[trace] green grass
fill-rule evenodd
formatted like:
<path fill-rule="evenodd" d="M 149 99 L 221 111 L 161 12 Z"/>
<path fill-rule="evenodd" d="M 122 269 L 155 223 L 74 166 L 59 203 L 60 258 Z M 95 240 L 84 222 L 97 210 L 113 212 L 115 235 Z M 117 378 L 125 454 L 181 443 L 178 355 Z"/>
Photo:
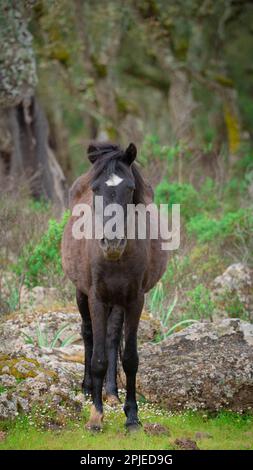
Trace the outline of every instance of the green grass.
<path fill-rule="evenodd" d="M 96 435 L 86 431 L 84 426 L 88 416 L 88 406 L 86 405 L 82 414 L 80 420 L 72 421 L 65 427 L 52 430 L 43 428 L 37 424 L 33 414 L 19 417 L 14 422 L 0 422 L 0 429 L 6 432 L 6 438 L 0 442 L 0 450 L 7 449 L 25 449 L 29 450 L 36 449 L 54 449 L 109 450 L 133 450 L 176 449 L 174 442 L 177 438 L 191 439 L 195 440 L 195 432 L 207 433 L 212 437 L 206 437 L 197 441 L 198 447 L 202 449 L 253 449 L 253 415 L 241 415 L 229 412 L 223 412 L 213 417 L 199 412 L 176 413 L 176 414 L 166 412 L 151 405 L 144 404 L 140 406 L 140 416 L 142 423 L 158 423 L 167 426 L 169 433 L 158 436 L 146 434 L 143 429 L 129 435 L 124 429 L 124 415 L 120 406 L 117 410 L 107 409 L 105 415 L 104 430 Z"/>

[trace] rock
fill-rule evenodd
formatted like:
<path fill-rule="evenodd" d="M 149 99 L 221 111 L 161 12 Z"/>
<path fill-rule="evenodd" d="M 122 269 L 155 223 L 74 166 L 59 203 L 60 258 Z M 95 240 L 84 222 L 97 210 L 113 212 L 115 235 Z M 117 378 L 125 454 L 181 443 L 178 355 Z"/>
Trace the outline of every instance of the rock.
<path fill-rule="evenodd" d="M 79 312 L 75 311 L 67 312 L 56 311 L 40 312 L 33 310 L 21 315 L 20 314 L 12 315 L 0 323 L 0 333 L 1 337 L 0 352 L 22 351 L 30 357 L 38 358 L 39 350 L 35 350 L 34 345 L 26 343 L 28 337 L 32 339 L 35 344 L 38 343 L 38 324 L 41 330 L 47 334 L 48 345 L 39 347 L 44 356 L 51 355 L 55 356 L 58 355 L 64 356 L 66 361 L 71 361 L 83 363 L 83 340 L 81 336 L 81 318 Z M 139 344 L 149 341 L 154 341 L 160 330 L 160 322 L 145 311 L 143 311 L 140 322 L 138 337 Z M 56 333 L 65 325 L 67 325 L 53 349 L 50 347 Z M 72 337 L 73 343 L 63 348 L 61 347 L 61 341 Z"/>
<path fill-rule="evenodd" d="M 70 367 L 66 367 L 66 363 L 55 357 L 53 361 L 49 362 L 47 358 L 43 357 L 36 360 L 24 356 L 18 357 L 17 352 L 14 357 L 7 355 L 3 359 L 9 363 L 9 374 L 2 374 L 0 369 L 0 382 L 4 390 L 0 395 L 0 419 L 10 419 L 14 418 L 21 412 L 27 413 L 32 410 L 34 406 L 38 406 L 40 411 L 44 408 L 54 411 L 56 421 L 62 421 L 62 417 L 65 412 L 67 418 L 80 411 L 83 401 L 81 397 L 81 385 L 83 374 L 83 365 L 72 363 Z M 31 368 L 26 368 L 28 363 Z"/>
<path fill-rule="evenodd" d="M 239 316 L 242 314 L 247 315 L 247 317 L 251 322 L 253 319 L 253 270 L 243 263 L 237 263 L 229 266 L 223 274 L 214 279 L 212 287 L 212 296 L 216 303 L 218 304 L 219 308 L 218 316 L 227 316 Z"/>
<path fill-rule="evenodd" d="M 64 421 L 68 422 L 68 413 L 79 413 L 84 403 L 84 397 L 81 391 L 84 369 L 84 350 L 83 341 L 80 333 L 81 325 L 80 315 L 77 311 L 67 312 L 58 311 L 38 312 L 29 310 L 23 314 L 12 315 L 3 320 L 0 325 L 1 342 L 0 347 L 0 381 L 4 391 L 0 396 L 0 419 L 14 418 L 20 412 L 27 413 L 36 406 L 41 410 L 48 405 L 57 415 L 49 426 L 57 426 Z M 159 330 L 159 322 L 144 312 L 141 321 L 139 338 L 140 343 L 153 340 Z M 38 339 L 38 324 L 40 332 L 44 332 L 47 337 L 47 343 L 40 345 Z M 53 346 L 53 341 L 57 333 L 64 325 L 68 325 L 57 342 Z M 74 337 L 75 341 L 67 346 L 61 347 L 62 341 L 70 337 Z M 27 337 L 32 338 L 32 344 L 26 344 Z M 40 296 L 38 302 L 42 301 L 44 296 Z M 42 295 L 42 290 L 35 290 Z M 162 430 L 156 429 L 156 433 Z"/>
<path fill-rule="evenodd" d="M 185 329 L 172 335 L 160 343 L 156 344 L 145 344 L 141 347 L 139 355 L 140 362 L 137 377 L 138 392 L 151 401 L 159 404 L 170 410 L 201 409 L 216 411 L 222 408 L 238 411 L 246 411 L 253 408 L 253 325 L 238 319 L 226 319 L 216 323 L 196 323 Z"/>
<path fill-rule="evenodd" d="M 57 348 L 60 346 L 62 341 L 71 337 L 74 341 L 74 344 L 78 344 L 83 345 L 83 341 L 80 333 L 81 331 L 81 320 L 80 315 L 77 311 L 65 312 L 58 311 L 38 312 L 34 310 L 21 315 L 18 313 L 6 318 L 0 325 L 0 333 L 1 337 L 0 352 L 22 351 L 30 356 L 34 354 L 36 358 L 39 353 L 38 349 L 35 353 L 34 346 L 38 344 L 38 325 L 41 332 L 44 332 L 47 337 L 48 345 L 40 348 L 43 352 L 43 355 L 51 354 L 52 352 L 51 344 L 59 330 L 66 324 L 67 328 L 62 333 L 55 346 Z M 34 344 L 27 344 L 26 342 L 28 337 L 31 338 Z M 72 342 L 68 347 L 74 346 Z"/>
<path fill-rule="evenodd" d="M 42 306 L 46 307 L 50 305 L 54 302 L 58 301 L 59 297 L 59 293 L 57 288 L 37 286 L 31 289 L 29 289 L 23 285 L 20 292 L 20 303 L 23 308 L 28 308 L 32 306 L 35 307 Z"/>
<path fill-rule="evenodd" d="M 5 387 L 11 387 L 16 386 L 16 382 L 17 384 L 15 377 L 14 377 L 11 375 L 6 374 L 2 374 L 0 380 L 2 386 Z"/>
<path fill-rule="evenodd" d="M 60 358 L 65 361 L 75 362 L 79 363 L 84 364 L 84 346 L 82 345 L 71 344 L 71 345 L 65 347 L 57 348 L 53 348 L 52 353 L 59 357 Z"/>
<path fill-rule="evenodd" d="M 182 439 L 176 439 L 174 442 L 175 445 L 181 449 L 186 450 L 199 450 L 198 446 L 197 446 L 196 442 L 190 439 L 184 438 L 180 438 Z"/>
<path fill-rule="evenodd" d="M 17 407 L 18 411 L 26 413 L 28 412 L 30 408 L 29 406 L 29 402 L 27 398 L 24 398 L 20 396 L 18 396 L 17 399 Z"/>
<path fill-rule="evenodd" d="M 160 435 L 165 434 L 170 435 L 170 432 L 168 428 L 158 423 L 145 423 L 143 427 L 144 430 L 146 434 L 151 435 Z"/>
<path fill-rule="evenodd" d="M 17 404 L 17 396 L 8 394 L 8 392 L 5 392 L 0 394 L 0 419 L 5 419 L 14 418 L 18 415 Z"/>
<path fill-rule="evenodd" d="M 65 420 L 67 422 L 70 416 L 77 416 L 81 409 L 83 402 L 81 398 L 81 384 L 83 379 L 84 361 L 84 349 L 80 331 L 81 322 L 79 312 L 60 312 L 50 311 L 46 313 L 33 311 L 8 317 L 0 325 L 1 333 L 0 356 L 0 382 L 4 392 L 0 394 L 0 419 L 12 419 L 20 413 L 27 413 L 38 406 L 39 414 L 43 408 L 53 410 L 57 426 Z M 73 336 L 78 344 L 71 344 L 65 347 L 60 347 L 61 341 L 57 342 L 55 347 L 51 347 L 52 341 L 63 324 L 68 326 L 61 336 L 63 340 Z M 39 347 L 37 343 L 37 331 L 39 323 L 41 331 L 46 330 L 49 347 Z M 33 344 L 26 344 L 23 333 L 33 338 Z"/>
<path fill-rule="evenodd" d="M 138 340 L 139 344 L 144 343 L 142 342 L 154 341 L 156 337 L 161 330 L 161 325 L 158 319 L 156 319 L 149 314 L 145 309 L 142 313 L 139 325 L 138 332 Z"/>
<path fill-rule="evenodd" d="M 235 290 L 239 291 L 248 288 L 252 288 L 253 284 L 253 270 L 246 265 L 242 263 L 237 263 L 229 266 L 223 274 L 215 278 L 213 282 L 213 286 L 217 289 L 225 291 L 229 290 L 230 291 Z"/>

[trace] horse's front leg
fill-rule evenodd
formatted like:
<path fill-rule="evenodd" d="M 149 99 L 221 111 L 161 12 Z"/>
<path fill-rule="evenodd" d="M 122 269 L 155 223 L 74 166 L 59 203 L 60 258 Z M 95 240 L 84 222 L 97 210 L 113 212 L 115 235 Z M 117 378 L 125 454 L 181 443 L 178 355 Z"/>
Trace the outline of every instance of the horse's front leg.
<path fill-rule="evenodd" d="M 91 408 L 90 417 L 86 427 L 91 430 L 99 430 L 102 428 L 103 412 L 102 391 L 104 378 L 106 373 L 108 361 L 107 362 L 106 345 L 106 334 L 108 310 L 107 306 L 93 295 L 89 295 L 89 306 L 91 318 L 93 335 L 93 350 L 91 362 L 92 388 L 92 396 L 93 404 Z"/>
<path fill-rule="evenodd" d="M 117 365 L 118 355 L 121 337 L 122 333 L 122 329 L 124 318 L 124 310 L 118 306 L 114 306 L 111 312 L 108 320 L 107 331 L 106 346 L 107 348 L 108 366 L 106 378 L 105 392 L 105 397 L 108 403 L 112 405 L 119 403 L 117 383 Z"/>
<path fill-rule="evenodd" d="M 138 368 L 137 336 L 138 326 L 144 302 L 144 296 L 142 293 L 134 303 L 130 304 L 125 315 L 125 348 L 123 356 L 123 366 L 126 377 L 126 398 L 124 408 L 125 413 L 127 418 L 126 422 L 126 426 L 129 430 L 137 428 L 140 424 L 138 417 L 138 409 L 136 399 L 136 375 Z"/>
<path fill-rule="evenodd" d="M 93 348 L 93 341 L 92 328 L 87 296 L 80 291 L 78 289 L 76 292 L 76 297 L 77 303 L 80 313 L 82 317 L 82 334 L 84 342 L 85 350 L 85 363 L 84 378 L 82 386 L 85 395 L 91 395 L 92 391 L 91 363 L 92 354 Z"/>

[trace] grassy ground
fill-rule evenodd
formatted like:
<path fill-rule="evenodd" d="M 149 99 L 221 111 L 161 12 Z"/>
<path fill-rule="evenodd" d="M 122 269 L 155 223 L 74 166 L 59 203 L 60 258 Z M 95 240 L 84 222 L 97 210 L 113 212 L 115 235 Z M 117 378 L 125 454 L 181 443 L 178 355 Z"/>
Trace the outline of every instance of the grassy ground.
<path fill-rule="evenodd" d="M 80 420 L 70 421 L 68 425 L 62 428 L 49 429 L 41 426 L 40 420 L 33 414 L 19 417 L 13 422 L 2 422 L 0 426 L 1 432 L 0 449 L 57 449 L 114 450 L 118 449 L 131 450 L 177 449 L 175 439 L 191 439 L 197 442 L 199 449 L 253 449 L 253 416 L 224 412 L 212 417 L 202 413 L 193 412 L 172 414 L 159 409 L 152 405 L 140 405 L 140 417 L 143 423 L 158 423 L 166 428 L 164 434 L 158 435 L 145 433 L 145 427 L 139 431 L 131 434 L 126 433 L 124 429 L 124 416 L 120 407 L 116 410 L 107 408 L 106 412 L 103 432 L 93 434 L 85 430 L 84 426 L 88 416 L 88 406 L 85 407 Z M 196 439 L 196 433 L 201 433 L 201 437 Z"/>

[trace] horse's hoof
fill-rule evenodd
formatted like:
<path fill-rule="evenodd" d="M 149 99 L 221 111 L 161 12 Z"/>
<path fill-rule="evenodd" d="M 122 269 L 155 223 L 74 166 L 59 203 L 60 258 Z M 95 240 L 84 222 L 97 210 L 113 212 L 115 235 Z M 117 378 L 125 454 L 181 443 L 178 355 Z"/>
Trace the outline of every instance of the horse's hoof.
<path fill-rule="evenodd" d="M 119 398 L 118 397 L 118 396 L 111 394 L 106 394 L 104 398 L 105 398 L 105 400 L 109 406 L 114 407 L 118 406 L 121 403 Z"/>
<path fill-rule="evenodd" d="M 90 418 L 85 427 L 88 430 L 93 432 L 97 432 L 102 430 L 103 413 L 99 412 L 93 404 L 91 407 L 90 416 Z"/>
<path fill-rule="evenodd" d="M 84 390 L 83 392 L 85 400 L 91 400 L 92 396 L 92 392 L 90 391 Z"/>
<path fill-rule="evenodd" d="M 85 429 L 91 432 L 98 432 L 102 431 L 102 425 L 98 424 L 88 421 L 86 425 L 85 424 Z"/>
<path fill-rule="evenodd" d="M 127 432 L 135 432 L 141 429 L 141 425 L 142 426 L 140 421 L 139 420 L 130 422 L 127 421 L 125 425 Z"/>
<path fill-rule="evenodd" d="M 83 393 L 85 397 L 90 397 L 92 394 L 92 387 L 88 386 L 85 386 L 82 382 L 82 386 L 81 388 Z"/>

